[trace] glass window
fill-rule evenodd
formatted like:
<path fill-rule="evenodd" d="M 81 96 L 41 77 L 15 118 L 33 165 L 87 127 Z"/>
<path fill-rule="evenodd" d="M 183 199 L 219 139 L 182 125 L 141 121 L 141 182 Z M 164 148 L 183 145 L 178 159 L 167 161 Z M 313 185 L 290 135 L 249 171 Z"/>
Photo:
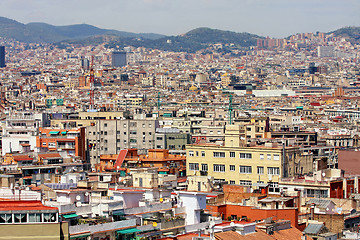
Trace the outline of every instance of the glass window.
<path fill-rule="evenodd" d="M 225 152 L 213 152 L 213 157 L 220 158 L 225 158 Z"/>
<path fill-rule="evenodd" d="M 252 181 L 246 180 L 240 180 L 239 184 L 245 186 L 251 186 L 252 185 Z"/>
<path fill-rule="evenodd" d="M 230 171 L 235 171 L 235 165 L 230 165 Z"/>
<path fill-rule="evenodd" d="M 201 151 L 201 156 L 204 157 L 205 157 L 205 151 Z"/>
<path fill-rule="evenodd" d="M 0 214 L 0 223 L 12 223 L 12 214 Z"/>
<path fill-rule="evenodd" d="M 194 151 L 189 151 L 189 156 L 192 157 L 194 156 Z"/>
<path fill-rule="evenodd" d="M 267 154 L 267 160 L 271 160 L 271 154 Z"/>
<path fill-rule="evenodd" d="M 274 154 L 273 157 L 274 160 L 280 160 L 280 155 L 278 154 Z"/>
<path fill-rule="evenodd" d="M 216 172 L 225 172 L 225 165 L 218 164 L 214 164 L 213 167 L 213 171 Z"/>
<path fill-rule="evenodd" d="M 208 171 L 208 164 L 201 164 L 202 171 Z"/>
<path fill-rule="evenodd" d="M 240 153 L 239 157 L 241 158 L 239 159 L 251 159 L 252 158 L 252 154 L 250 153 Z"/>
<path fill-rule="evenodd" d="M 260 166 L 260 168 L 258 165 L 257 170 L 257 174 L 262 175 L 264 174 L 264 167 Z"/>
<path fill-rule="evenodd" d="M 280 172 L 278 167 L 270 167 L 266 168 L 268 169 L 268 175 L 280 175 Z"/>
<path fill-rule="evenodd" d="M 235 152 L 230 152 L 230 158 L 235 158 Z"/>
<path fill-rule="evenodd" d="M 189 170 L 199 170 L 199 163 L 189 163 Z"/>
<path fill-rule="evenodd" d="M 252 173 L 252 167 L 250 166 L 240 166 L 240 173 L 247 174 Z"/>
<path fill-rule="evenodd" d="M 26 223 L 27 221 L 27 214 L 14 214 L 14 222 L 17 223 Z"/>
<path fill-rule="evenodd" d="M 56 222 L 56 213 L 45 213 L 43 214 L 44 218 L 44 222 Z"/>
<path fill-rule="evenodd" d="M 260 154 L 260 160 L 264 160 L 264 154 Z"/>
<path fill-rule="evenodd" d="M 41 222 L 41 214 L 39 213 L 29 213 L 29 222 Z"/>

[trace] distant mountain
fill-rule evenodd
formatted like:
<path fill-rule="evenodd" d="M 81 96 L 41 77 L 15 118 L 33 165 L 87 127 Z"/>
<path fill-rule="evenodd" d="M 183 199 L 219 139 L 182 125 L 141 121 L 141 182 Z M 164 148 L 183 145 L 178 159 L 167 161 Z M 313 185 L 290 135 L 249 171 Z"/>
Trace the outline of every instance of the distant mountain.
<path fill-rule="evenodd" d="M 98 35 L 112 35 L 125 38 L 137 38 L 156 39 L 164 37 L 164 35 L 151 33 L 134 33 L 122 31 L 103 29 L 91 25 L 85 24 L 80 24 L 64 26 L 56 26 L 44 23 L 34 23 L 24 24 L 4 17 L 0 17 L 0 36 L 2 37 L 11 38 L 22 42 L 31 43 L 52 43 L 61 41 L 65 40 L 74 39 L 86 38 Z"/>
<path fill-rule="evenodd" d="M 350 42 L 360 44 L 360 27 L 346 27 L 327 33 L 329 34 L 333 34 L 338 37 L 343 37 L 347 39 L 349 39 Z"/>
<path fill-rule="evenodd" d="M 246 47 L 255 46 L 257 43 L 257 39 L 261 39 L 263 37 L 248 33 L 239 33 L 208 28 L 198 28 L 181 35 L 168 37 L 164 37 L 159 39 L 153 40 L 143 39 L 145 40 L 121 39 L 117 39 L 108 44 L 109 48 L 117 46 L 122 47 L 130 45 L 136 47 L 144 47 L 169 51 L 195 52 L 209 47 L 210 44 L 215 44 L 219 43 L 221 44 L 228 45 L 232 44 L 235 46 L 224 46 L 218 51 L 229 51 L 230 48 L 235 47 Z M 75 43 L 74 40 L 70 42 Z"/>
<path fill-rule="evenodd" d="M 188 32 L 180 37 L 182 37 L 188 40 L 205 44 L 209 44 L 220 43 L 224 44 L 231 43 L 239 45 L 243 47 L 248 46 L 253 46 L 257 44 L 257 39 L 264 38 L 253 34 L 247 33 L 238 33 L 230 31 L 225 31 L 221 30 L 202 27 L 203 28 L 197 28 Z"/>

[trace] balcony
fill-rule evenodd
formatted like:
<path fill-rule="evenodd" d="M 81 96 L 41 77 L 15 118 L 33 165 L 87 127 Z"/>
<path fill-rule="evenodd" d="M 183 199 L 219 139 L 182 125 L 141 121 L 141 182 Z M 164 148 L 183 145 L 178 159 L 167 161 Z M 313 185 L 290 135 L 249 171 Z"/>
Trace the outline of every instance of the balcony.
<path fill-rule="evenodd" d="M 102 224 L 94 225 L 84 224 L 72 226 L 69 226 L 69 231 L 70 235 L 80 234 L 81 233 L 88 232 L 92 234 L 95 233 L 100 232 L 115 231 L 119 229 L 134 227 L 136 226 L 136 219 L 129 219 L 131 220 L 126 220 L 115 222 L 111 222 Z"/>
<path fill-rule="evenodd" d="M 167 202 L 165 203 L 159 203 L 146 206 L 139 207 L 135 208 L 124 209 L 124 213 L 127 215 L 132 215 L 144 213 L 149 212 L 155 212 L 167 209 L 171 209 L 172 208 L 172 204 L 171 202 Z"/>

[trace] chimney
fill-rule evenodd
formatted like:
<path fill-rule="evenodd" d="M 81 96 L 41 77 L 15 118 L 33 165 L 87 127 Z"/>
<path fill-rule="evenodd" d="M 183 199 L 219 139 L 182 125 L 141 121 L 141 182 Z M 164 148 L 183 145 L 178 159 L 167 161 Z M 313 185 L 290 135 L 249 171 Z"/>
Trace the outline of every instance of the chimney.
<path fill-rule="evenodd" d="M 310 208 L 310 220 L 314 220 L 314 214 L 315 206 L 313 203 Z"/>

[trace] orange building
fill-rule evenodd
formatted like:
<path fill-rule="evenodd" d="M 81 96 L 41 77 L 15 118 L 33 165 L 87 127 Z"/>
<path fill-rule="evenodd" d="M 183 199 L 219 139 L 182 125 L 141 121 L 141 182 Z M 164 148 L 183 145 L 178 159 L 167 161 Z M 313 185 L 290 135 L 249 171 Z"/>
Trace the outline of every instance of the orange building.
<path fill-rule="evenodd" d="M 97 171 L 106 171 L 123 170 L 123 167 L 127 168 L 134 167 L 154 167 L 158 168 L 158 173 L 163 174 L 174 174 L 178 176 L 185 176 L 186 172 L 186 156 L 175 155 L 169 154 L 169 150 L 165 149 L 148 149 L 148 155 L 138 154 L 137 149 L 127 149 L 120 151 L 119 155 L 115 154 L 100 155 L 100 163 L 95 166 Z"/>
<path fill-rule="evenodd" d="M 46 148 L 50 151 L 58 150 L 62 150 L 67 151 L 69 155 L 74 155 L 72 156 L 80 157 L 80 159 L 85 160 L 86 156 L 85 147 L 85 128 L 69 129 L 63 129 L 39 128 L 39 134 L 36 140 L 36 146 L 39 147 Z"/>
<path fill-rule="evenodd" d="M 264 209 L 256 208 L 253 206 L 244 206 L 232 204 L 224 204 L 222 205 L 207 205 L 207 209 L 212 213 L 219 213 L 222 218 L 225 219 L 237 217 L 244 218 L 248 219 L 250 221 L 263 220 L 271 217 L 275 220 L 281 220 L 279 219 L 287 220 L 291 220 L 291 225 L 299 229 L 303 229 L 303 226 L 299 226 L 298 221 L 298 208 L 278 209 Z"/>

